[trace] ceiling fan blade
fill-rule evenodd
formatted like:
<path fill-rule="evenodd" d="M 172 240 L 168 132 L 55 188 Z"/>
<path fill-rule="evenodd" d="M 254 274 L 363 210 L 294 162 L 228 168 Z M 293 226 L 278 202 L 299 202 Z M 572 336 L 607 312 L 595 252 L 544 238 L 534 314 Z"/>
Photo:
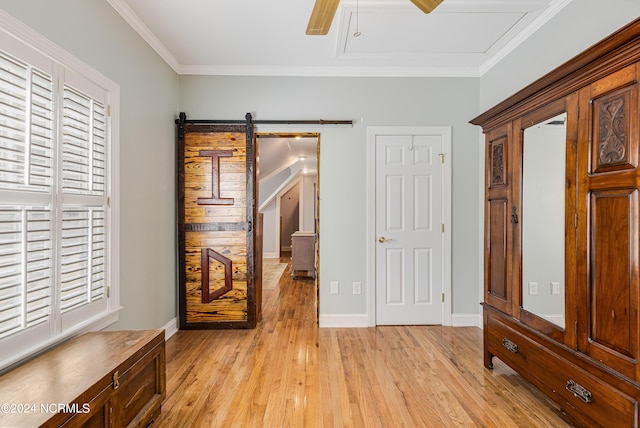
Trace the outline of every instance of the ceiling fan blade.
<path fill-rule="evenodd" d="M 328 32 L 339 4 L 339 0 L 316 0 L 308 25 L 306 32 L 307 35 L 326 35 Z"/>
<path fill-rule="evenodd" d="M 443 0 L 411 0 L 411 2 L 415 4 L 419 9 L 428 14 L 429 13 L 433 11 L 438 5 L 442 3 Z"/>

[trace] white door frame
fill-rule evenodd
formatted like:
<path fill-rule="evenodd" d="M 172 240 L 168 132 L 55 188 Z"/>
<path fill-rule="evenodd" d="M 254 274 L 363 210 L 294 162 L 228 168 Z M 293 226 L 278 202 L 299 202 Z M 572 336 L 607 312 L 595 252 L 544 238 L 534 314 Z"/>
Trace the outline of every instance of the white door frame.
<path fill-rule="evenodd" d="M 367 224 L 367 279 L 369 299 L 368 304 L 368 311 L 369 326 L 376 326 L 376 232 L 375 228 L 376 222 L 376 166 L 375 158 L 376 148 L 376 137 L 380 135 L 402 135 L 429 134 L 442 136 L 444 160 L 442 182 L 442 221 L 444 226 L 442 256 L 443 288 L 444 298 L 442 316 L 442 326 L 451 326 L 452 301 L 451 294 L 451 127 L 441 126 L 369 126 L 367 130 Z"/>

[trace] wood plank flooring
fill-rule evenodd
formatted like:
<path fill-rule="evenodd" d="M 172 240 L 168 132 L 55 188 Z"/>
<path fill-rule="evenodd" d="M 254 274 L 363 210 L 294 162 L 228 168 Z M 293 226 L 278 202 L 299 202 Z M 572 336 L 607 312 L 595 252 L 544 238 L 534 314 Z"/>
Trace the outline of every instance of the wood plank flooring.
<path fill-rule="evenodd" d="M 318 328 L 316 320 L 316 293 L 313 279 L 292 279 L 287 267 L 277 288 L 263 291 L 263 322 L 253 330 L 179 331 L 167 341 L 167 396 L 154 427 L 473 427 L 566 427 L 562 413 L 541 393 L 496 358 L 492 371 L 482 366 L 482 332 L 479 328 L 428 326 L 389 326 L 355 329 Z"/>

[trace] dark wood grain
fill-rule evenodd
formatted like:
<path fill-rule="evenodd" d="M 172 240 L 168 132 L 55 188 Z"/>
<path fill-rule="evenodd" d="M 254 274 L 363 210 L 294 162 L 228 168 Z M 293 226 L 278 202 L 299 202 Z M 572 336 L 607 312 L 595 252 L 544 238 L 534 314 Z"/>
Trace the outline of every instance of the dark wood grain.
<path fill-rule="evenodd" d="M 640 173 L 638 166 L 640 154 L 640 20 L 637 20 L 470 122 L 482 126 L 486 135 L 485 240 L 484 366 L 495 367 L 494 358 L 502 360 L 558 403 L 576 424 L 587 426 L 640 426 L 638 403 L 640 399 Z M 566 112 L 564 232 L 564 327 L 559 326 L 523 308 L 522 253 L 522 227 L 519 214 L 527 208 L 522 203 L 524 129 Z M 505 222 L 510 210 L 511 224 Z"/>

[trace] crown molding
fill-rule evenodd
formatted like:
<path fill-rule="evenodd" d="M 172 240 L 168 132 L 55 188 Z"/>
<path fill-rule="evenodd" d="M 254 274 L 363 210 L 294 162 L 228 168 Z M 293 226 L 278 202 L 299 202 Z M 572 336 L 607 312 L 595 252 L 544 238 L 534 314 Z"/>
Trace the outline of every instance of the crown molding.
<path fill-rule="evenodd" d="M 555 0 L 550 3 L 549 7 L 544 10 L 528 25 L 495 53 L 489 56 L 487 60 L 479 66 L 479 75 L 482 76 L 512 52 L 532 35 L 539 30 L 552 18 L 569 4 L 573 0 Z"/>
<path fill-rule="evenodd" d="M 480 77 L 477 67 L 361 67 L 357 66 L 337 67 L 278 67 L 256 66 L 217 66 L 183 65 L 179 67 L 178 73 L 182 75 L 259 76 L 306 77 Z"/>
<path fill-rule="evenodd" d="M 106 0 L 123 18 L 161 57 L 177 74 L 181 66 L 179 62 L 144 23 L 140 19 L 130 7 L 122 0 Z"/>

